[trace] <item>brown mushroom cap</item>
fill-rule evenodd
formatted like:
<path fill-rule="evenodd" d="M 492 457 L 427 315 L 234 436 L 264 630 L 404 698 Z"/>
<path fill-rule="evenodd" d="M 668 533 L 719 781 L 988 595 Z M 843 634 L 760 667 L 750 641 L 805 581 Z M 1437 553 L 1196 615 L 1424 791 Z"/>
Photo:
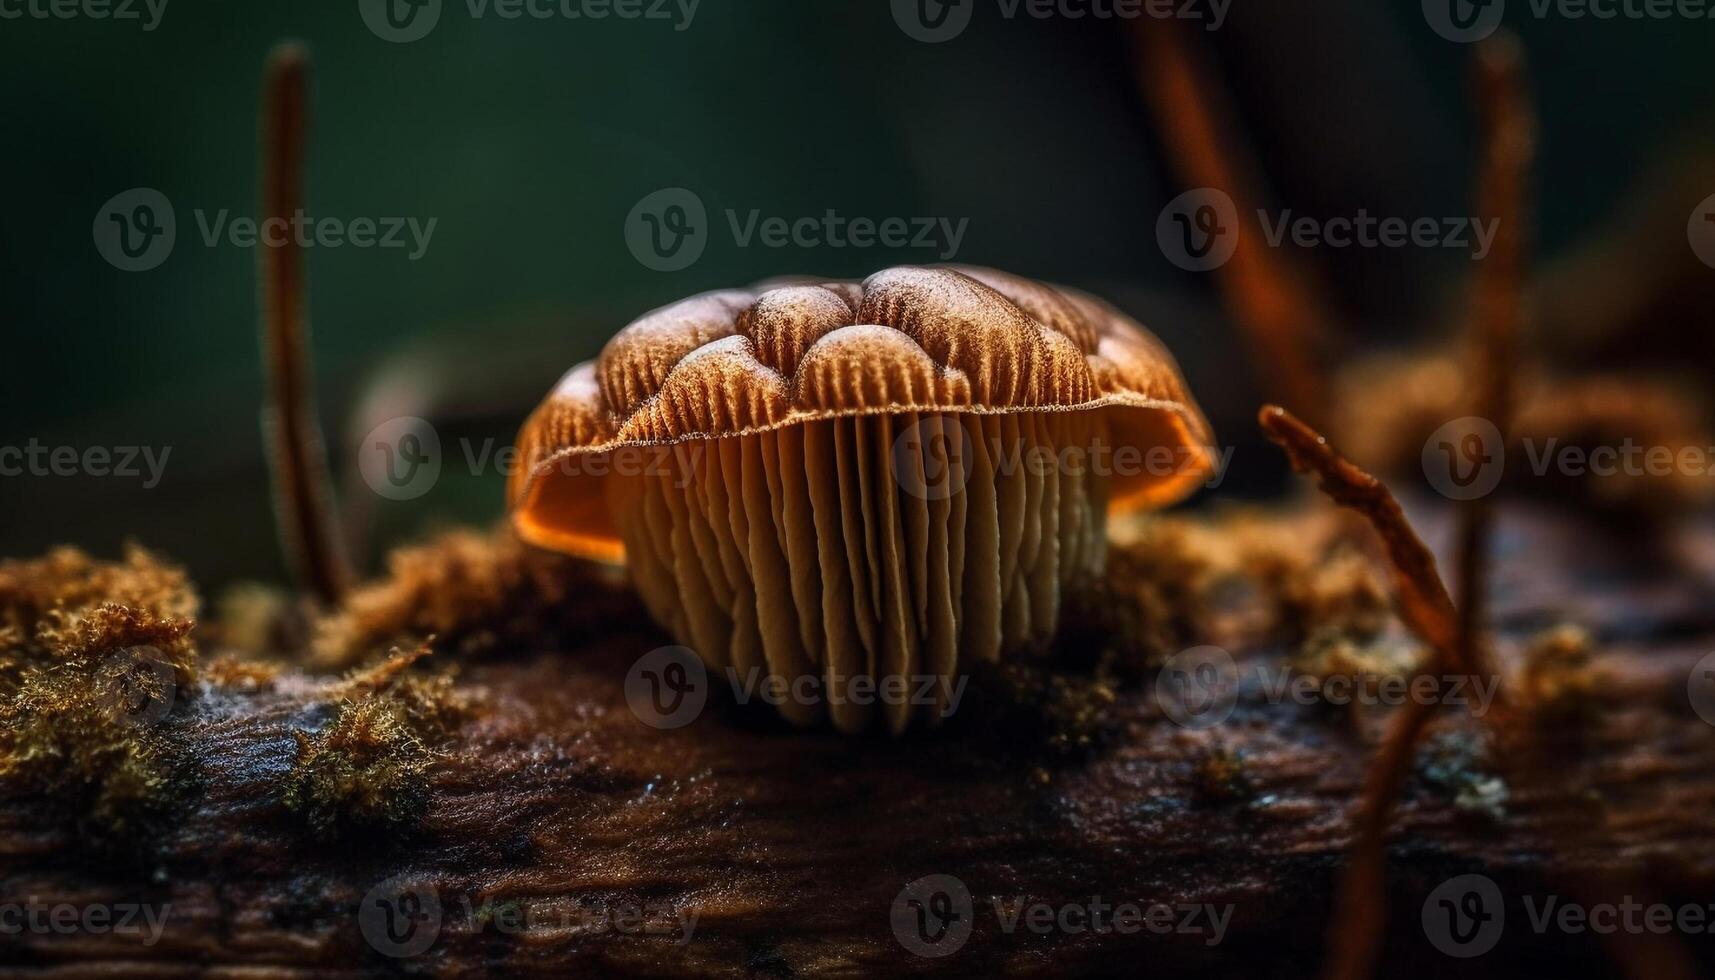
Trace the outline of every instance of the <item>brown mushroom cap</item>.
<path fill-rule="evenodd" d="M 624 547 L 603 490 L 615 451 L 760 433 L 808 422 L 862 415 L 922 413 L 1008 414 L 1102 410 L 1113 445 L 1145 452 L 1166 446 L 1180 462 L 1171 468 L 1139 467 L 1112 477 L 1110 512 L 1166 505 L 1188 494 L 1214 467 L 1211 431 L 1162 343 L 1128 317 L 1093 297 L 988 269 L 895 267 L 864 280 L 705 293 L 651 312 L 620 331 L 594 361 L 575 366 L 524 424 L 519 437 L 519 466 L 508 485 L 512 519 L 523 538 L 543 547 L 606 560 L 623 559 Z"/>

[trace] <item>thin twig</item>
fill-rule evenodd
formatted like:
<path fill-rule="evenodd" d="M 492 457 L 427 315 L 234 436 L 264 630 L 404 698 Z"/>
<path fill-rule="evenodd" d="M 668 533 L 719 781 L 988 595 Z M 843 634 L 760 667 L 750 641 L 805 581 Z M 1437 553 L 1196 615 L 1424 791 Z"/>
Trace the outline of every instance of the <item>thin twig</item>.
<path fill-rule="evenodd" d="M 1535 158 L 1537 122 L 1529 92 L 1524 51 L 1516 36 L 1503 31 L 1473 47 L 1472 98 L 1482 132 L 1475 214 L 1496 224 L 1491 251 L 1479 262 L 1474 276 L 1469 348 L 1474 361 L 1472 413 L 1494 425 L 1502 447 L 1508 446 L 1516 402 L 1517 379 L 1524 356 L 1523 344 L 1529 255 L 1530 171 Z M 1477 651 L 1483 642 L 1490 535 L 1495 517 L 1492 499 L 1484 494 L 1461 503 L 1458 528 L 1459 648 L 1465 652 Z M 1625 976 L 1640 978 L 1690 977 L 1696 974 L 1685 949 L 1671 938 L 1619 935 L 1609 937 L 1608 945 Z M 1564 883 L 1587 906 L 1603 901 L 1611 887 L 1630 897 L 1654 890 L 1636 874 L 1605 882 L 1584 874 Z M 1560 784 L 1565 775 L 1548 776 L 1556 761 L 1529 748 L 1509 753 L 1511 779 L 1548 787 Z M 1551 827 L 1550 835 L 1557 847 L 1568 852 L 1588 843 L 1589 826 L 1575 822 L 1570 827 Z M 1379 862 L 1372 871 L 1374 888 L 1381 886 Z"/>
<path fill-rule="evenodd" d="M 332 494 L 314 402 L 309 368 L 303 257 L 291 221 L 303 209 L 304 163 L 307 121 L 307 53 L 299 44 L 281 44 L 271 54 L 264 73 L 261 205 L 265 228 L 276 228 L 272 235 L 264 234 L 259 254 L 261 328 L 270 390 L 264 416 L 283 546 L 298 575 L 321 601 L 335 605 L 343 596 L 351 577 L 332 515 Z"/>
<path fill-rule="evenodd" d="M 1515 36 L 1502 32 L 1475 46 L 1472 64 L 1473 96 L 1482 131 L 1476 205 L 1478 217 L 1497 223 L 1491 248 L 1475 271 L 1471 341 L 1475 380 L 1474 415 L 1492 423 L 1500 435 L 1500 449 L 1507 445 L 1514 408 L 1516 379 L 1520 366 L 1526 272 L 1529 172 L 1534 156 L 1536 122 L 1527 89 L 1523 51 Z M 1461 647 L 1468 650 L 1481 643 L 1489 543 L 1494 509 L 1487 495 L 1467 499 L 1460 507 L 1457 558 Z"/>
<path fill-rule="evenodd" d="M 1523 344 L 1529 255 L 1530 173 L 1535 154 L 1537 122 L 1528 88 L 1524 50 L 1515 35 L 1503 31 L 1473 47 L 1472 94 L 1481 129 L 1481 150 L 1476 198 L 1477 216 L 1497 222 L 1493 245 L 1474 273 L 1470 342 L 1476 386 L 1473 401 L 1474 414 L 1496 426 L 1503 447 L 1509 443 L 1516 396 L 1516 381 L 1524 356 Z M 1459 510 L 1458 559 L 1461 650 L 1475 650 L 1482 642 L 1490 536 L 1495 515 L 1491 498 L 1485 495 L 1464 502 Z M 1691 977 L 1696 973 L 1686 950 L 1670 936 L 1620 935 L 1608 937 L 1608 947 L 1625 976 L 1639 978 Z M 1585 874 L 1564 883 L 1587 906 L 1606 900 L 1615 890 L 1631 898 L 1654 891 L 1640 875 L 1619 873 L 1606 882 Z M 1511 752 L 1510 779 L 1552 787 L 1566 782 L 1554 759 L 1528 747 L 1522 752 Z M 1550 837 L 1556 847 L 1568 852 L 1587 844 L 1592 826 L 1574 822 L 1566 827 L 1551 826 Z M 1571 796 L 1570 785 L 1560 790 Z"/>
<path fill-rule="evenodd" d="M 1434 555 L 1412 529 L 1396 499 L 1380 480 L 1344 458 L 1318 433 L 1285 409 L 1270 404 L 1261 410 L 1258 421 L 1267 436 L 1285 450 L 1295 470 L 1314 476 L 1320 489 L 1336 503 L 1364 515 L 1378 533 L 1392 563 L 1401 616 L 1407 625 L 1430 645 L 1438 663 L 1463 673 L 1478 673 L 1473 664 L 1467 663 L 1458 645 L 1457 614 L 1440 577 Z"/>
<path fill-rule="evenodd" d="M 1465 648 L 1459 642 L 1459 618 L 1439 574 L 1434 556 L 1411 527 L 1396 499 L 1381 481 L 1341 456 L 1323 437 L 1281 407 L 1264 406 L 1258 420 L 1266 435 L 1285 450 L 1295 470 L 1313 475 L 1319 488 L 1336 503 L 1362 514 L 1379 534 L 1392 564 L 1401 619 L 1431 647 L 1432 656 L 1423 673 L 1441 680 L 1455 674 L 1490 676 L 1479 647 Z M 1416 743 L 1435 712 L 1435 699 L 1413 698 L 1395 714 L 1367 774 L 1349 861 L 1336 892 L 1329 973 L 1336 980 L 1356 980 L 1371 975 L 1385 926 L 1384 880 L 1386 832 L 1414 757 Z"/>
<path fill-rule="evenodd" d="M 1224 303 L 1250 343 L 1255 363 L 1279 398 L 1307 413 L 1312 420 L 1322 420 L 1327 387 L 1313 355 L 1324 327 L 1334 320 L 1310 286 L 1308 277 L 1280 249 L 1267 249 L 1252 216 L 1261 197 L 1253 157 L 1244 151 L 1229 107 L 1220 104 L 1218 83 L 1208 66 L 1200 62 L 1179 25 L 1149 17 L 1130 20 L 1134 69 L 1140 94 L 1154 115 L 1164 149 L 1184 186 L 1217 188 L 1231 197 L 1243 226 L 1230 259 L 1216 271 Z"/>

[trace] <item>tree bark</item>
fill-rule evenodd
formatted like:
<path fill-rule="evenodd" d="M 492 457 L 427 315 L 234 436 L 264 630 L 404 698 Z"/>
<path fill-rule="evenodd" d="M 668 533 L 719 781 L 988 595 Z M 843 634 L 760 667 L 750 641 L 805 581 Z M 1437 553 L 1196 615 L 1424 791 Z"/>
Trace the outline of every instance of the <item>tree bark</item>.
<path fill-rule="evenodd" d="M 317 731 L 334 713 L 332 682 L 291 674 L 254 695 L 207 689 L 168 720 L 195 750 L 204 789 L 184 813 L 121 860 L 91 854 L 35 800 L 0 800 L 0 896 L 17 906 L 144 904 L 166 915 L 157 941 L 133 931 L 0 929 L 0 962 L 10 970 L 113 975 L 524 972 L 599 975 L 803 976 L 1157 974 L 1312 975 L 1323 965 L 1330 896 L 1381 710 L 1271 702 L 1256 684 L 1244 686 L 1231 719 L 1205 731 L 1176 726 L 1164 713 L 1151 683 L 1123 691 L 1111 710 L 1111 737 L 1075 757 L 1040 751 L 967 718 L 900 739 L 787 731 L 770 709 L 740 708 L 717 682 L 708 709 L 689 726 L 665 731 L 641 723 L 626 703 L 625 675 L 638 656 L 666 642 L 639 613 L 583 649 L 516 655 L 464 665 L 457 687 L 474 698 L 474 714 L 439 751 L 420 827 L 393 837 L 320 844 L 280 804 L 280 782 L 296 755 L 295 731 Z M 1635 937 L 1533 930 L 1526 901 L 1711 903 L 1715 890 L 1715 733 L 1688 701 L 1687 676 L 1715 643 L 1715 611 L 1696 576 L 1661 563 L 1623 563 L 1637 548 L 1586 528 L 1505 511 L 1493 606 L 1502 635 L 1518 636 L 1567 616 L 1598 636 L 1595 692 L 1581 722 L 1523 722 L 1495 741 L 1505 813 L 1485 817 L 1430 778 L 1413 778 L 1393 826 L 1385 975 L 1615 974 L 1655 942 L 1710 969 L 1709 936 Z M 1424 932 L 1425 898 L 1447 878 L 1470 872 L 1492 878 L 1505 898 L 1505 932 L 1492 953 L 1460 961 L 1443 956 Z M 920 956 L 898 937 L 917 921 L 905 887 L 928 875 L 952 875 L 969 892 L 968 938 L 947 956 Z M 1212 788 L 1204 761 L 1216 747 L 1242 753 L 1242 789 Z M 1243 651 L 1241 666 L 1279 666 L 1278 650 Z M 1055 925 L 1039 932 L 1029 905 L 1052 906 Z M 1474 730 L 1472 720 L 1448 711 L 1437 730 Z M 1087 931 L 1092 903 L 1110 931 Z M 1139 916 L 1113 919 L 1129 903 Z"/>

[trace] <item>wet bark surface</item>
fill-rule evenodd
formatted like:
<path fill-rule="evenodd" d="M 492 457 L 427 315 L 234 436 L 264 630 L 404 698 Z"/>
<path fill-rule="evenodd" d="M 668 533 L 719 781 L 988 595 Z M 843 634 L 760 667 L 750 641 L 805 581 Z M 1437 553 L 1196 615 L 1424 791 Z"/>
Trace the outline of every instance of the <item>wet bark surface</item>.
<path fill-rule="evenodd" d="M 8 970 L 113 974 L 510 971 L 602 975 L 812 976 L 1167 973 L 1311 975 L 1323 964 L 1330 897 L 1382 709 L 1274 702 L 1256 676 L 1283 664 L 1278 650 L 1235 651 L 1244 678 L 1231 718 L 1203 730 L 1174 723 L 1149 682 L 1120 691 L 1103 739 L 1087 752 L 1063 756 L 1030 744 L 979 711 L 960 712 L 938 730 L 897 739 L 788 731 L 767 708 L 735 705 L 723 679 L 695 722 L 669 731 L 642 723 L 626 701 L 626 674 L 640 655 L 668 642 L 637 611 L 586 648 L 519 653 L 463 666 L 458 684 L 475 709 L 435 759 L 422 822 L 411 832 L 320 842 L 280 805 L 280 785 L 296 754 L 295 731 L 316 732 L 337 712 L 330 681 L 288 675 L 254 695 L 204 690 L 164 721 L 193 751 L 201 788 L 174 817 L 119 850 L 89 846 L 36 800 L 0 800 L 0 894 L 51 919 L 55 904 L 143 906 L 162 919 L 155 939 L 141 913 L 128 929 L 0 930 L 0 961 Z M 1686 685 L 1695 665 L 1715 647 L 1715 608 L 1696 558 L 1710 539 L 1689 533 L 1645 559 L 1639 542 L 1549 516 L 1507 513 L 1501 523 L 1492 612 L 1505 636 L 1571 619 L 1596 635 L 1594 695 L 1577 720 L 1521 720 L 1491 737 L 1459 711 L 1437 720 L 1437 744 L 1487 744 L 1488 761 L 1470 767 L 1505 784 L 1499 809 L 1471 805 L 1446 781 L 1420 770 L 1406 789 L 1390 849 L 1386 975 L 1510 975 L 1524 970 L 1606 975 L 1656 941 L 1714 970 L 1708 935 L 1644 937 L 1535 929 L 1529 913 L 1547 901 L 1711 903 L 1715 888 L 1715 730 L 1694 710 Z M 1502 893 L 1506 927 L 1493 951 L 1467 960 L 1445 957 L 1425 931 L 1438 885 L 1459 874 L 1484 874 Z M 1212 787 L 1210 754 L 1239 753 L 1241 778 Z"/>

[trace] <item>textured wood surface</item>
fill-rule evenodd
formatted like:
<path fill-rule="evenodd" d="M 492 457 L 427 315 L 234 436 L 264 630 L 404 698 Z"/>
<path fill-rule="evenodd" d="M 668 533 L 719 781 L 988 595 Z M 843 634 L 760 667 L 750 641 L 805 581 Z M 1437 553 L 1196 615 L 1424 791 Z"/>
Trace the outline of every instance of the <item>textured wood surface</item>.
<path fill-rule="evenodd" d="M 610 975 L 772 976 L 1031 973 L 1309 975 L 1322 964 L 1330 893 L 1371 740 L 1351 711 L 1269 703 L 1248 687 L 1228 723 L 1198 732 L 1171 723 L 1148 684 L 1120 693 L 1110 739 L 1081 757 L 1040 752 L 971 710 L 937 732 L 898 740 L 790 732 L 768 712 L 714 704 L 688 727 L 666 732 L 641 724 L 626 705 L 622 678 L 637 656 L 667 641 L 640 615 L 615 618 L 610 635 L 583 650 L 528 652 L 468 665 L 459 679 L 476 708 L 435 762 L 424 823 L 407 838 L 329 844 L 313 841 L 279 804 L 280 780 L 295 758 L 295 731 L 324 727 L 335 711 L 328 682 L 287 676 L 259 694 L 203 693 L 169 717 L 202 764 L 207 784 L 196 805 L 122 859 L 90 853 L 31 800 L 0 800 L 0 893 L 12 901 L 171 904 L 160 940 L 145 947 L 136 935 L 0 933 L 0 961 L 9 971 L 294 973 L 311 971 L 456 973 L 479 969 Z M 1715 645 L 1715 609 L 1696 575 L 1670 557 L 1643 559 L 1638 544 L 1514 512 L 1503 520 L 1493 608 L 1505 632 L 1517 635 L 1569 618 L 1591 627 L 1598 641 L 1593 709 L 1582 726 L 1522 727 L 1498 742 L 1493 768 L 1509 788 L 1501 817 L 1481 815 L 1431 779 L 1414 778 L 1401 808 L 1391 853 L 1386 975 L 1616 973 L 1626 951 L 1593 935 L 1534 934 L 1517 914 L 1494 952 L 1471 960 L 1448 960 L 1427 943 L 1419 921 L 1426 893 L 1454 873 L 1483 872 L 1510 894 L 1709 903 L 1715 896 L 1715 731 L 1692 710 L 1685 687 L 1690 668 Z M 993 910 L 1021 898 L 1035 903 L 1231 903 L 1231 921 L 1219 944 L 1205 934 L 1006 934 Z M 895 940 L 890 911 L 906 884 L 929 874 L 955 875 L 974 895 L 973 935 L 946 958 L 919 958 Z M 399 874 L 441 903 L 441 924 L 424 953 L 394 959 L 365 939 L 357 909 L 376 884 Z M 1245 791 L 1212 793 L 1204 760 L 1212 747 L 1242 750 Z M 637 909 L 651 934 L 619 933 L 596 919 L 611 910 Z M 1684 951 L 1707 969 L 1715 962 L 1707 936 L 1683 939 Z M 1268 662 L 1269 651 L 1239 651 L 1242 664 Z M 679 923 L 696 916 L 688 943 Z"/>

